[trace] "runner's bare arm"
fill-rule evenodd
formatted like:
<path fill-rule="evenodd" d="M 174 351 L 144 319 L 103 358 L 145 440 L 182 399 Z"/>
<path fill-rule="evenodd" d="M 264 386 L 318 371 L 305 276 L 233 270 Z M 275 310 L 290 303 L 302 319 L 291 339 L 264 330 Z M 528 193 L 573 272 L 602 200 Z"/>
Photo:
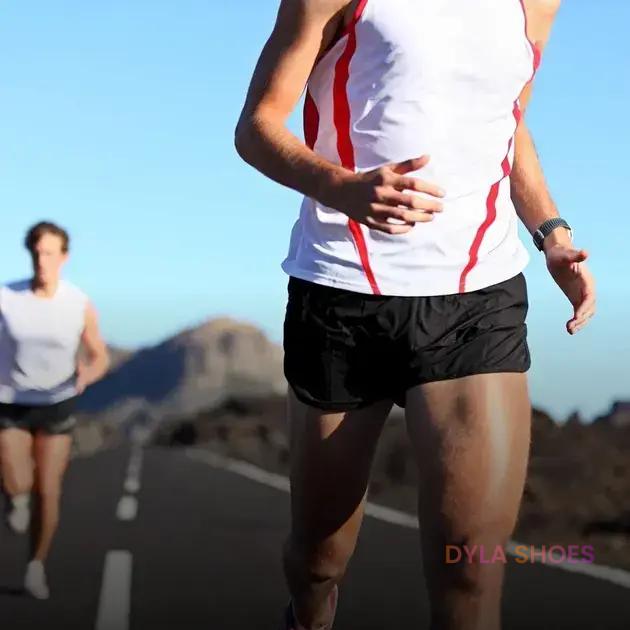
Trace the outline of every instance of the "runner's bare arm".
<path fill-rule="evenodd" d="M 325 190 L 334 180 L 347 176 L 347 171 L 319 157 L 287 129 L 286 122 L 299 100 L 317 58 L 332 39 L 343 18 L 349 0 L 282 0 L 274 29 L 262 52 L 255 70 L 236 131 L 235 145 L 242 158 L 264 174 L 277 182 L 317 199 L 327 196 Z"/>
<path fill-rule="evenodd" d="M 373 228 L 390 233 L 403 233 L 412 228 L 415 223 L 433 220 L 432 213 L 441 211 L 441 204 L 436 200 L 402 192 L 407 190 L 427 193 L 436 197 L 443 196 L 438 188 L 419 179 L 403 176 L 424 167 L 429 158 L 413 159 L 399 165 L 391 165 L 366 174 L 356 174 L 319 156 L 286 128 L 287 120 L 298 102 L 317 59 L 335 36 L 353 2 L 346 0 L 282 0 L 274 29 L 260 56 L 235 133 L 235 147 L 243 159 L 271 179 L 343 212 Z M 391 217 L 403 221 L 406 225 L 392 225 L 388 221 Z"/>
<path fill-rule="evenodd" d="M 511 193 L 518 215 L 531 234 L 547 219 L 560 216 L 550 194 L 532 138 L 523 116 L 516 132 L 514 163 L 511 179 Z M 535 43 L 541 54 L 548 42 L 555 17 L 560 5 L 560 0 L 525 0 L 528 20 L 528 32 L 530 40 Z M 561 243 L 571 246 L 571 241 L 568 230 L 556 228 L 544 241 L 545 250 L 553 244 Z M 523 91 L 520 98 L 521 110 L 524 112 L 531 99 L 533 82 L 530 82 Z"/>
<path fill-rule="evenodd" d="M 594 278 L 585 264 L 588 254 L 585 250 L 574 248 L 569 230 L 559 228 L 552 231 L 545 239 L 543 244 L 547 269 L 554 280 L 563 291 L 573 306 L 573 315 L 566 323 L 566 331 L 572 335 L 582 329 L 595 314 L 596 306 L 596 294 Z M 511 179 L 512 197 L 519 216 L 532 234 L 546 219 L 560 216 L 547 187 L 531 135 L 530 135 L 523 118 L 516 133 L 514 167 Z M 560 0 L 524 0 L 527 7 L 530 39 L 535 42 L 541 53 L 548 41 Z M 521 105 L 526 107 L 531 97 L 532 86 L 530 82 L 522 95 Z"/>
<path fill-rule="evenodd" d="M 87 361 L 79 360 L 77 367 L 77 390 L 80 393 L 88 386 L 101 379 L 108 371 L 110 364 L 110 357 L 108 349 L 100 331 L 98 320 L 98 313 L 92 304 L 89 302 L 86 308 L 84 329 L 81 338 L 81 343 L 87 355 Z"/>

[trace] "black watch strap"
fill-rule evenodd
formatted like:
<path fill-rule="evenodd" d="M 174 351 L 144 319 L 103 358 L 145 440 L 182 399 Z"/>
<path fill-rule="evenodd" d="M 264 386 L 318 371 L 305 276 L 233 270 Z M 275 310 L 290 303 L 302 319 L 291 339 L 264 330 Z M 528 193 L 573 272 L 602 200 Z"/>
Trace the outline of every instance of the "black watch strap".
<path fill-rule="evenodd" d="M 534 243 L 539 251 L 543 251 L 543 243 L 545 238 L 554 230 L 559 227 L 564 227 L 572 234 L 572 229 L 568 223 L 562 218 L 557 217 L 555 218 L 549 219 L 542 223 L 534 233 L 533 236 Z"/>

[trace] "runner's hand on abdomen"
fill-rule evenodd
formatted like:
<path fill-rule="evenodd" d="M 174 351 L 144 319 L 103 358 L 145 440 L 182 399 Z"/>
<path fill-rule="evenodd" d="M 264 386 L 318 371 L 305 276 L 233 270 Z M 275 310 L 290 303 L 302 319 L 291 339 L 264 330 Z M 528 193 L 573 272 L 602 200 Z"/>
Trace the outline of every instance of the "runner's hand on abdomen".
<path fill-rule="evenodd" d="M 357 173 L 343 181 L 334 192 L 334 207 L 353 219 L 371 228 L 391 234 L 402 234 L 411 230 L 416 223 L 423 223 L 433 221 L 434 213 L 443 211 L 443 205 L 440 200 L 446 193 L 437 186 L 416 177 L 410 177 L 406 174 L 422 169 L 430 160 L 428 155 L 398 163 L 389 165 L 367 172 Z"/>

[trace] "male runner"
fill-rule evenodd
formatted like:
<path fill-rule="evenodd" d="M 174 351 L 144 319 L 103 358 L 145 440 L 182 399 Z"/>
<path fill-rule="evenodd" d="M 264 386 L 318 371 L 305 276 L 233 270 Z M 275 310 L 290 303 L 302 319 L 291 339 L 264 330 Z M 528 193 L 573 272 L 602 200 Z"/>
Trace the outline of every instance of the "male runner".
<path fill-rule="evenodd" d="M 50 222 L 40 222 L 28 230 L 24 243 L 32 258 L 33 275 L 27 279 L 0 286 L 0 463 L 4 488 L 10 500 L 10 510 L 7 516 L 8 525 L 17 533 L 24 533 L 31 525 L 32 553 L 25 575 L 24 585 L 27 592 L 38 599 L 48 599 L 49 593 L 45 565 L 58 524 L 63 477 L 69 462 L 75 418 L 73 414 L 78 397 L 86 387 L 102 378 L 109 366 L 109 354 L 99 330 L 97 312 L 83 291 L 60 276 L 69 255 L 69 236 L 64 229 Z M 77 361 L 80 345 L 86 349 L 87 361 Z M 35 511 L 31 511 L 31 492 L 36 496 Z"/>
<path fill-rule="evenodd" d="M 445 561 L 446 544 L 492 549 L 507 542 L 515 526 L 527 469 L 531 411 L 526 373 L 530 365 L 525 320 L 529 303 L 523 272 L 530 258 L 517 233 L 519 217 L 543 251 L 549 271 L 574 308 L 565 329 L 575 335 L 595 313 L 594 282 L 584 263 L 587 253 L 572 246 L 572 233 L 550 197 L 523 113 L 560 0 L 552 0 L 282 0 L 274 30 L 262 51 L 236 132 L 236 147 L 243 159 L 274 180 L 305 195 L 283 268 L 290 277 L 284 337 L 291 447 L 292 527 L 283 558 L 291 598 L 283 628 L 294 630 L 332 627 L 339 586 L 354 550 L 363 515 L 370 469 L 378 437 L 394 401 L 405 408 L 406 422 L 420 471 L 419 515 L 425 575 L 431 602 L 431 627 L 435 630 L 498 630 L 504 565 Z M 305 144 L 289 132 L 286 123 L 305 86 Z"/>

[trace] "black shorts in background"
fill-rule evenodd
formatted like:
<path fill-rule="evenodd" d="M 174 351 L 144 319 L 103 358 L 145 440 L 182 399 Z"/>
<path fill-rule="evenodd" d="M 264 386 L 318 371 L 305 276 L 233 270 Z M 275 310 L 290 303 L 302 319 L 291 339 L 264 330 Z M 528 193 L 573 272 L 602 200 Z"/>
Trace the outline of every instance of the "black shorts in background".
<path fill-rule="evenodd" d="M 300 401 L 323 410 L 342 411 L 361 408 L 383 399 L 390 399 L 404 408 L 406 390 L 417 385 L 481 373 L 528 372 L 531 363 L 525 321 L 528 309 L 528 295 L 525 276 L 521 273 L 510 279 L 476 291 L 458 294 L 419 297 L 371 295 L 350 291 L 291 277 L 288 283 L 288 299 L 284 324 L 284 375 Z"/>
<path fill-rule="evenodd" d="M 76 425 L 76 419 L 73 414 L 76 408 L 77 396 L 56 403 L 47 405 L 33 405 L 10 403 L 0 403 L 0 429 L 17 428 L 32 432 L 41 431 L 53 435 L 71 433 Z"/>

